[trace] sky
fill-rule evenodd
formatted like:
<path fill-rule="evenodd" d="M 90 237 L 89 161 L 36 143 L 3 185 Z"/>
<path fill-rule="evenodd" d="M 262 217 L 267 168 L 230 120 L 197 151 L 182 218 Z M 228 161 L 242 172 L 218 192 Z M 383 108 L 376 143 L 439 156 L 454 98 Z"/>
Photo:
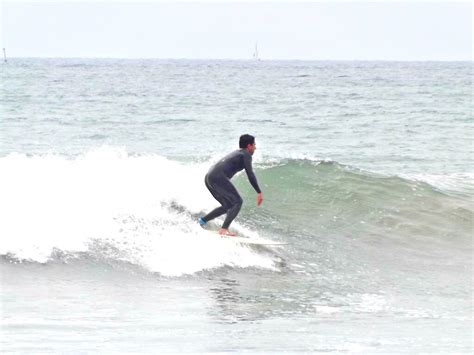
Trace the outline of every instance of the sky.
<path fill-rule="evenodd" d="M 288 1 L 236 2 L 225 1 L 181 2 L 156 1 L 120 2 L 103 0 L 94 2 L 68 1 L 45 2 L 32 0 L 28 2 L 1 0 L 0 48 L 5 47 L 9 57 L 71 57 L 94 58 L 173 58 L 208 59 L 251 59 L 257 42 L 260 59 L 268 60 L 472 60 L 473 5 L 471 1 L 445 2 L 381 1 L 363 2 L 331 1 L 302 1 L 297 3 Z"/>

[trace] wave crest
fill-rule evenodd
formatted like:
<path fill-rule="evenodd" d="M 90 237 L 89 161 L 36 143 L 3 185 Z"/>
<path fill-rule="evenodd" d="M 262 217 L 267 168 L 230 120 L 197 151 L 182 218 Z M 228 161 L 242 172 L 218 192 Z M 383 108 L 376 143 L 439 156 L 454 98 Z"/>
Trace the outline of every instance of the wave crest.
<path fill-rule="evenodd" d="M 0 228 L 2 239 L 0 255 L 11 255 L 21 260 L 48 262 L 57 249 L 68 253 L 91 253 L 100 246 L 103 256 L 138 264 L 153 272 L 174 276 L 225 266 L 274 268 L 272 259 L 231 243 L 226 243 L 200 228 L 194 220 L 169 208 L 170 202 L 177 202 L 194 212 L 215 207 L 215 203 L 203 185 L 203 177 L 208 167 L 205 163 L 182 164 L 157 155 L 131 156 L 122 150 L 103 148 L 72 159 L 54 155 L 28 157 L 20 154 L 12 154 L 0 159 L 0 170 L 5 172 L 0 178 L 0 212 L 2 221 Z"/>

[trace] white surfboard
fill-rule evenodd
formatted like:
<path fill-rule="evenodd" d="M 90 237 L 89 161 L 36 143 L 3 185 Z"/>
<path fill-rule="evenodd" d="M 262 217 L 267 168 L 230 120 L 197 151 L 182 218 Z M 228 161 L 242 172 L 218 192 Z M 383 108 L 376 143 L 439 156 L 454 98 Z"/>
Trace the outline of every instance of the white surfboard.
<path fill-rule="evenodd" d="M 260 245 L 277 246 L 281 246 L 289 244 L 287 243 L 279 242 L 270 240 L 260 239 L 256 239 L 244 237 L 234 236 L 218 236 L 222 238 L 236 243 L 237 243 L 253 245 Z"/>

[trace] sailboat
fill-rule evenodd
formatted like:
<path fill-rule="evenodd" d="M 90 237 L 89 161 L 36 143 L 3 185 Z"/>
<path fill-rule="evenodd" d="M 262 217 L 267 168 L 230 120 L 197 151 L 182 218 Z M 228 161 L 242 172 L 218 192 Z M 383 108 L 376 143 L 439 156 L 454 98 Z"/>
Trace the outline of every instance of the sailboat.
<path fill-rule="evenodd" d="M 257 61 L 261 61 L 260 60 L 258 52 L 258 43 L 256 43 L 255 46 L 255 50 L 253 54 L 253 59 Z"/>

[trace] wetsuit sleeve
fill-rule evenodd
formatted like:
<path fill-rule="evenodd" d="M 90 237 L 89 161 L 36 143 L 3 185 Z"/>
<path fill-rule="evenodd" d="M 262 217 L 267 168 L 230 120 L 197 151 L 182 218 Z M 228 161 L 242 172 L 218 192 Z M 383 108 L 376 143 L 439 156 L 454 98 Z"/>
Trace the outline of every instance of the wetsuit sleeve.
<path fill-rule="evenodd" d="M 257 193 L 261 193 L 257 180 L 252 168 L 252 156 L 249 154 L 244 154 L 244 167 L 249 180 L 249 181 Z"/>

